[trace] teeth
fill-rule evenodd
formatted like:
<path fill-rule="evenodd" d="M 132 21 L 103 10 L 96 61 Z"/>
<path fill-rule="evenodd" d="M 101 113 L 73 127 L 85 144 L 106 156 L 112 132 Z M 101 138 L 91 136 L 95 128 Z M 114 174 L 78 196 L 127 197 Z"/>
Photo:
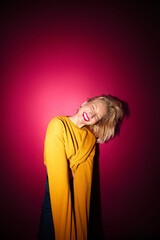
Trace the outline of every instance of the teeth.
<path fill-rule="evenodd" d="M 89 120 L 89 119 L 86 113 L 84 113 L 85 118 L 88 120 Z"/>

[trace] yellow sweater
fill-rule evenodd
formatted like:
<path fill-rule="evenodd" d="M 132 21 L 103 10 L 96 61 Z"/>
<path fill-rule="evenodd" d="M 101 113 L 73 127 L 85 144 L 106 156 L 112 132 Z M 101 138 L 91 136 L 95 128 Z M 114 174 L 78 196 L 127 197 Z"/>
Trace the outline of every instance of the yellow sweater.
<path fill-rule="evenodd" d="M 92 180 L 93 160 L 95 153 L 95 144 L 96 140 L 94 136 L 86 127 L 80 128 L 75 125 L 68 117 L 56 117 L 51 120 L 48 125 L 44 145 L 44 163 L 47 167 L 52 213 L 56 240 L 87 240 L 87 231 L 89 216 L 90 204 L 91 186 Z M 75 173 L 73 178 L 74 196 L 74 210 L 71 201 L 71 193 L 68 166 Z"/>

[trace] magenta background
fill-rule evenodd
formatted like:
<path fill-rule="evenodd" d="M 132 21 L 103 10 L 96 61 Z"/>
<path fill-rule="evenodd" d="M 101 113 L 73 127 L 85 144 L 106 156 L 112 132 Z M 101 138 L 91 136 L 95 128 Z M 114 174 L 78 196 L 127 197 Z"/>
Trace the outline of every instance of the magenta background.
<path fill-rule="evenodd" d="M 2 17 L 2 30 L 1 93 L 1 145 L 2 149 L 1 154 L 1 215 L 2 236 L 19 239 L 36 239 L 44 192 L 45 170 L 43 163 L 43 147 L 46 129 L 49 121 L 57 115 L 72 115 L 84 100 L 103 93 L 110 94 L 128 102 L 131 114 L 129 118 L 123 122 L 120 134 L 107 144 L 100 145 L 99 170 L 103 230 L 105 239 L 128 239 L 142 237 L 160 237 L 159 226 L 159 159 L 158 155 L 159 139 L 158 133 L 159 127 L 158 114 L 159 110 L 158 99 L 159 80 L 158 69 L 159 52 L 157 47 L 159 42 L 158 29 L 158 10 L 156 2 L 143 1 L 137 6 L 133 3 L 114 1 L 114 3 L 100 4 L 56 4 L 17 4 L 5 6 Z"/>

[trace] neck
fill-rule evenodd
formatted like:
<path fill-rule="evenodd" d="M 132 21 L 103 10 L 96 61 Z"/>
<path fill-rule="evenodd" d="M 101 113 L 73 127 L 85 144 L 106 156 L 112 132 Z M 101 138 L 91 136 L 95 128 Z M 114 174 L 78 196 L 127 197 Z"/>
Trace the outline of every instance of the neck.
<path fill-rule="evenodd" d="M 81 128 L 86 125 L 84 124 L 79 121 L 78 114 L 76 114 L 74 115 L 69 117 L 69 118 L 77 127 Z"/>

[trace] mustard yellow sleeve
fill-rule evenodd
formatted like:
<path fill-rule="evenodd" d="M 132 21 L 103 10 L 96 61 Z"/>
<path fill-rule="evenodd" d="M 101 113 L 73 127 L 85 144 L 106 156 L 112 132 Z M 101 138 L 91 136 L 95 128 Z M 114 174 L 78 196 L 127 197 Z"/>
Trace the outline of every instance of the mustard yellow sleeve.
<path fill-rule="evenodd" d="M 95 153 L 95 145 L 94 148 L 92 152 L 86 161 L 80 164 L 77 169 L 74 176 L 74 197 L 75 203 L 74 201 L 75 210 L 76 226 L 77 236 L 77 240 L 87 240 L 88 225 L 89 221 L 90 204 L 91 188 L 92 182 L 93 162 L 94 157 Z"/>
<path fill-rule="evenodd" d="M 75 240 L 75 228 L 74 217 L 71 199 L 71 193 L 69 181 L 68 170 L 68 165 L 65 151 L 64 142 L 64 132 L 63 123 L 59 119 L 55 118 L 49 122 L 48 127 L 46 133 L 45 144 L 45 151 L 46 163 L 48 175 L 50 195 L 53 220 L 55 232 L 55 240 Z"/>

